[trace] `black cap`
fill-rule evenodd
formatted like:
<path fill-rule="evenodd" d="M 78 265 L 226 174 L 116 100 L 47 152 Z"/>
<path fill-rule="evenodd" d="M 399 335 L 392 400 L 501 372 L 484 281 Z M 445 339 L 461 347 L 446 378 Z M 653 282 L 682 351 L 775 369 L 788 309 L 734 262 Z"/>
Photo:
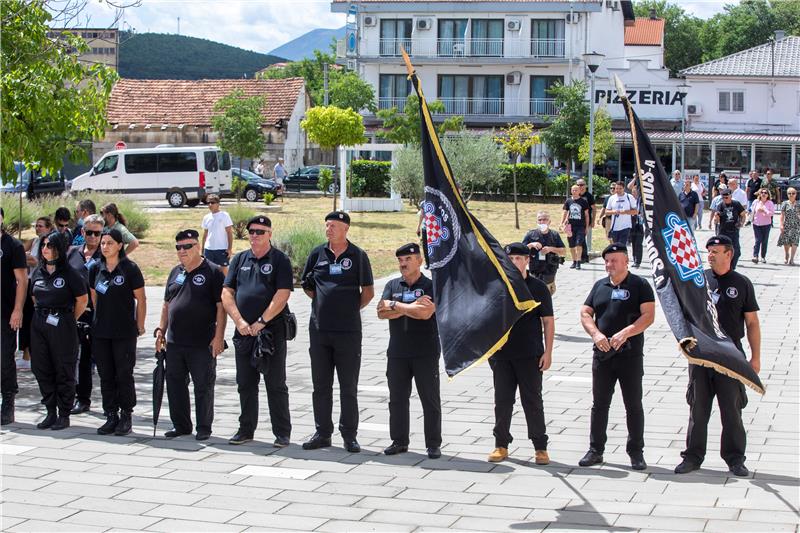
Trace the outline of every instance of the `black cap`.
<path fill-rule="evenodd" d="M 603 258 L 610 253 L 623 253 L 627 255 L 627 248 L 625 244 L 619 243 L 612 243 L 605 248 L 601 254 Z"/>
<path fill-rule="evenodd" d="M 506 245 L 504 249 L 507 255 L 522 255 L 529 256 L 530 252 L 529 248 L 525 245 L 519 242 L 515 242 Z"/>
<path fill-rule="evenodd" d="M 720 246 L 733 247 L 733 242 L 728 236 L 724 235 L 716 235 L 718 236 L 713 236 L 708 240 L 706 244 L 706 248 L 713 246 Z"/>
<path fill-rule="evenodd" d="M 420 254 L 420 246 L 415 243 L 409 243 L 402 246 L 397 249 L 395 255 L 398 257 L 416 254 Z"/>
<path fill-rule="evenodd" d="M 178 232 L 175 237 L 176 242 L 183 240 L 190 239 L 198 239 L 199 235 L 198 231 L 191 229 L 185 229 Z"/>
<path fill-rule="evenodd" d="M 723 196 L 730 196 L 732 193 L 731 189 L 727 188 L 722 190 L 721 189 L 720 194 Z"/>
<path fill-rule="evenodd" d="M 249 229 L 252 224 L 256 224 L 261 225 L 272 228 L 271 220 L 267 217 L 263 215 L 257 215 L 248 220 L 246 228 Z"/>
<path fill-rule="evenodd" d="M 349 225 L 350 223 L 350 217 L 346 212 L 342 211 L 334 211 L 327 214 L 324 220 L 326 221 L 331 220 L 342 222 Z"/>

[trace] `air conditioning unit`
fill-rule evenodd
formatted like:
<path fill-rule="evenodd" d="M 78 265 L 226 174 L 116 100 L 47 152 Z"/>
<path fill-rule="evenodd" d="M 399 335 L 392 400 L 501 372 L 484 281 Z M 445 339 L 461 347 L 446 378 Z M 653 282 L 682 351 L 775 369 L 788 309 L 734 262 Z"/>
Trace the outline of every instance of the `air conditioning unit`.
<path fill-rule="evenodd" d="M 346 66 L 347 70 L 352 71 L 356 71 L 357 69 L 357 63 L 356 59 L 347 59 Z"/>
<path fill-rule="evenodd" d="M 344 39 L 338 39 L 336 42 L 336 57 L 338 58 L 342 58 L 346 57 L 347 52 L 346 48 L 346 44 Z"/>
<path fill-rule="evenodd" d="M 416 30 L 430 30 L 433 25 L 432 19 L 428 18 L 420 18 L 416 20 Z"/>
<path fill-rule="evenodd" d="M 363 17 L 363 24 L 365 27 L 369 27 L 374 26 L 377 24 L 377 17 L 369 15 L 367 15 Z"/>
<path fill-rule="evenodd" d="M 620 9 L 619 0 L 606 0 L 605 4 L 606 8 L 616 11 Z"/>
<path fill-rule="evenodd" d="M 688 104 L 687 107 L 687 115 L 692 116 L 697 116 L 702 115 L 702 108 L 701 104 L 695 104 Z"/>
<path fill-rule="evenodd" d="M 521 28 L 521 21 L 517 19 L 511 19 L 507 21 L 507 29 L 510 31 L 519 31 Z"/>
<path fill-rule="evenodd" d="M 520 85 L 522 77 L 522 73 L 518 71 L 514 71 L 506 74 L 506 83 L 509 85 Z"/>
<path fill-rule="evenodd" d="M 572 24 L 576 24 L 580 21 L 581 17 L 581 13 L 572 13 L 566 15 L 566 22 Z"/>

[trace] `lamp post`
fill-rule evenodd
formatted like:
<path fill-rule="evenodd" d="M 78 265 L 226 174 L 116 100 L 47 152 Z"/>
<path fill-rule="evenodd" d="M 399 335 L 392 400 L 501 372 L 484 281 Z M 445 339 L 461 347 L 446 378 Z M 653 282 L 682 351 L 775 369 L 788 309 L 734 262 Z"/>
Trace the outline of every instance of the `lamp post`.
<path fill-rule="evenodd" d="M 594 104 L 595 82 L 595 73 L 605 56 L 596 52 L 592 52 L 583 54 L 583 58 L 586 65 L 590 71 L 590 119 L 588 173 L 588 189 L 591 194 L 593 191 L 593 167 L 594 133 Z"/>
<path fill-rule="evenodd" d="M 680 164 L 680 170 L 682 179 L 685 179 L 685 134 L 686 112 L 687 108 L 686 99 L 689 87 L 684 79 L 678 88 L 681 92 L 683 96 L 682 99 L 681 133 L 681 146 L 680 155 L 681 159 Z"/>

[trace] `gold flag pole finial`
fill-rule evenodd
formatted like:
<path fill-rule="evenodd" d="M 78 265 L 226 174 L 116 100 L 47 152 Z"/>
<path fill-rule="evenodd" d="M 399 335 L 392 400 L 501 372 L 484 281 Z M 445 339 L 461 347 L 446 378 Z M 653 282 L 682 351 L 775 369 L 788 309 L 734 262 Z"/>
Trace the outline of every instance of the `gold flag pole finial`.
<path fill-rule="evenodd" d="M 408 77 L 411 78 L 415 73 L 414 68 L 406 51 L 404 47 L 400 44 L 400 50 L 408 72 Z"/>

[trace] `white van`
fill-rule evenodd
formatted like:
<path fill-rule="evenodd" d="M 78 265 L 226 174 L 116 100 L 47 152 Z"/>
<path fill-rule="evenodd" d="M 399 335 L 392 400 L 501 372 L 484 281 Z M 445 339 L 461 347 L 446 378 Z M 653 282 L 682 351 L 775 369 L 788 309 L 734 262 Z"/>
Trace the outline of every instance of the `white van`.
<path fill-rule="evenodd" d="M 132 196 L 137 199 L 151 200 L 165 198 L 171 207 L 180 207 L 186 204 L 193 207 L 205 200 L 206 195 L 230 189 L 231 183 L 230 156 L 215 146 L 185 147 L 170 147 L 116 150 L 106 153 L 89 172 L 79 176 L 72 181 L 71 192 L 76 193 L 83 191 L 101 191 Z"/>

